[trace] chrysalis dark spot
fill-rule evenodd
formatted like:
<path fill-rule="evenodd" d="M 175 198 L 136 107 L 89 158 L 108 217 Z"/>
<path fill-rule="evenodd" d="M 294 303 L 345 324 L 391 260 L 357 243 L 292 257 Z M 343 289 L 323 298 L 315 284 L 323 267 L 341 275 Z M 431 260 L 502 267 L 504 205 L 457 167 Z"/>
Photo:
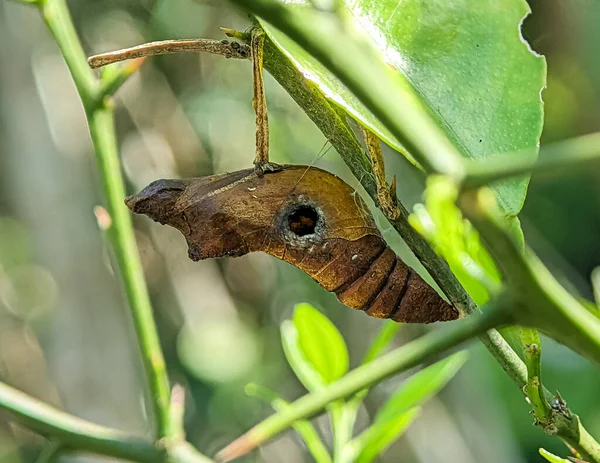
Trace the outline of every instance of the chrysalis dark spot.
<path fill-rule="evenodd" d="M 316 210 L 310 206 L 304 205 L 299 207 L 289 214 L 288 219 L 288 226 L 293 233 L 298 236 L 304 236 L 314 234 L 319 220 L 319 216 Z"/>

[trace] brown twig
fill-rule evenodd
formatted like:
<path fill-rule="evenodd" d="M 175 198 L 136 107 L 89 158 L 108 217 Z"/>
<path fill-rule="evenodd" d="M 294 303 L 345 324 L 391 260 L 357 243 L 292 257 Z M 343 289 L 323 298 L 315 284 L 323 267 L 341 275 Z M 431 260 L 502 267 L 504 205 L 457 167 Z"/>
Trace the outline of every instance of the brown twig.
<path fill-rule="evenodd" d="M 391 188 L 387 186 L 385 171 L 384 159 L 380 140 L 375 134 L 365 127 L 360 125 L 361 130 L 363 134 L 368 154 L 371 160 L 371 165 L 375 178 L 377 189 L 377 198 L 380 208 L 389 220 L 397 220 L 401 215 L 401 211 L 394 199 L 396 192 L 396 181 L 395 176 Z"/>
<path fill-rule="evenodd" d="M 256 116 L 256 153 L 254 163 L 258 175 L 263 175 L 265 168 L 269 168 L 269 137 L 268 116 L 263 75 L 263 55 L 264 33 L 261 29 L 257 28 L 252 30 L 251 41 L 251 52 L 253 64 L 253 106 Z"/>
<path fill-rule="evenodd" d="M 88 64 L 93 68 L 97 68 L 122 61 L 150 56 L 168 54 L 187 52 L 205 52 L 226 57 L 226 58 L 249 59 L 251 53 L 248 45 L 226 40 L 196 39 L 186 39 L 182 40 L 169 40 L 152 42 L 129 48 L 114 51 L 92 56 L 88 60 Z"/>

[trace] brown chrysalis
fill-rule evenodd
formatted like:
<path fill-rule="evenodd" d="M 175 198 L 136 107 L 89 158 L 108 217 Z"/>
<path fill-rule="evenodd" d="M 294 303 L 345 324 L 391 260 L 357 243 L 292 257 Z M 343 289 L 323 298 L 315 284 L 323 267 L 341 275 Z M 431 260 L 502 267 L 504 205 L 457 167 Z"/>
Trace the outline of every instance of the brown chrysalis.
<path fill-rule="evenodd" d="M 159 180 L 152 183 L 141 192 L 126 199 L 126 204 L 133 212 L 147 215 L 155 221 L 177 228 L 187 240 L 190 258 L 195 261 L 209 258 L 241 256 L 250 252 L 262 251 L 287 262 L 307 273 L 327 291 L 334 292 L 344 305 L 364 311 L 371 316 L 409 323 L 426 323 L 458 319 L 458 311 L 447 303 L 413 270 L 400 260 L 386 244 L 365 204 L 352 188 L 332 174 L 314 167 L 287 165 L 258 177 L 253 169 L 193 179 Z"/>

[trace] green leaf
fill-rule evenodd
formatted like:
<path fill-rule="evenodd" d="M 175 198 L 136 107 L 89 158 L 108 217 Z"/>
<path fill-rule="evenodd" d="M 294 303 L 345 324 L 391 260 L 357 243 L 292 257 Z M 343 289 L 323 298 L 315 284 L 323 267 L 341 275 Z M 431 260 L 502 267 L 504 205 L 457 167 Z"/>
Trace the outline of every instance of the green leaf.
<path fill-rule="evenodd" d="M 356 438 L 350 442 L 345 450 L 346 461 L 351 461 L 357 463 L 369 463 L 382 453 L 396 440 L 405 432 L 412 423 L 421 413 L 421 407 L 415 407 L 398 416 L 392 421 L 388 421 L 384 423 L 376 423 L 369 428 Z"/>
<path fill-rule="evenodd" d="M 300 346 L 298 331 L 292 321 L 287 320 L 282 323 L 280 328 L 284 353 L 289 364 L 300 381 L 309 391 L 315 391 L 323 388 L 325 384 L 322 377 L 313 366 L 306 358 Z"/>
<path fill-rule="evenodd" d="M 568 460 L 558 457 L 542 448 L 540 448 L 539 451 L 540 455 L 542 456 L 548 461 L 552 463 L 570 463 Z"/>
<path fill-rule="evenodd" d="M 600 267 L 595 267 L 597 268 L 594 268 L 591 274 L 591 280 L 593 288 L 595 302 L 598 308 L 600 308 Z"/>
<path fill-rule="evenodd" d="M 456 205 L 458 190 L 455 184 L 449 180 L 441 177 L 432 176 L 428 179 L 425 194 L 425 206 L 419 204 L 415 205 L 413 214 L 409 217 L 410 224 L 431 243 L 434 248 L 448 263 L 452 271 L 469 294 L 478 305 L 482 305 L 490 299 L 489 293 L 497 289 L 501 280 L 499 272 L 493 260 L 481 242 L 478 233 L 469 222 L 464 219 L 461 211 Z"/>
<path fill-rule="evenodd" d="M 366 463 L 371 461 L 401 435 L 408 426 L 418 415 L 420 410 L 419 406 L 439 392 L 454 376 L 466 361 L 468 356 L 466 351 L 461 351 L 422 370 L 404 381 L 394 393 L 379 410 L 372 425 L 355 439 L 350 446 L 352 452 L 358 453 L 357 463 Z"/>
<path fill-rule="evenodd" d="M 293 322 L 298 334 L 298 343 L 303 356 L 311 366 L 319 375 L 325 384 L 333 382 L 340 378 L 348 371 L 349 361 L 347 348 L 344 339 L 333 323 L 325 316 L 308 303 L 302 303 L 295 306 Z"/>
<path fill-rule="evenodd" d="M 383 325 L 374 341 L 371 344 L 363 360 L 362 364 L 368 363 L 382 354 L 384 350 L 393 340 L 397 333 L 403 325 L 400 323 L 389 320 L 383 323 Z"/>
<path fill-rule="evenodd" d="M 440 391 L 455 375 L 467 360 L 468 356 L 467 351 L 460 351 L 420 371 L 403 382 L 395 392 L 387 401 L 379 411 L 375 418 L 375 423 L 393 420 L 398 416 L 414 406 L 422 404 Z"/>
<path fill-rule="evenodd" d="M 404 75 L 438 124 L 465 157 L 484 159 L 507 152 L 527 150 L 529 156 L 536 152 L 543 122 L 543 112 L 540 94 L 545 85 L 546 67 L 544 58 L 531 51 L 520 32 L 521 23 L 530 10 L 525 0 L 462 0 L 458 1 L 436 0 L 344 0 L 343 19 L 370 38 L 388 64 Z M 328 97 L 398 151 L 404 152 L 403 147 L 361 103 L 325 68 L 288 37 L 264 21 L 263 27 L 275 44 L 289 57 L 296 67 Z M 529 178 L 522 177 L 502 182 L 494 186 L 499 203 L 506 214 L 515 215 L 521 210 Z M 299 9 L 307 2 L 284 0 Z"/>

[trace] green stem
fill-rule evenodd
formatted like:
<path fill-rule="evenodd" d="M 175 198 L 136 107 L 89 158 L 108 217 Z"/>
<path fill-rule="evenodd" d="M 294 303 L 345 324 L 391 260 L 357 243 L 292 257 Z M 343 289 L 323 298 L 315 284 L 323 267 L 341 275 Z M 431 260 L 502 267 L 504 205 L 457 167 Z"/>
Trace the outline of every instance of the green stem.
<path fill-rule="evenodd" d="M 345 447 L 352 437 L 352 430 L 354 422 L 354 417 L 350 415 L 353 411 L 348 408 L 344 400 L 337 400 L 328 404 L 326 408 L 330 417 L 331 428 L 333 436 L 333 451 L 334 463 L 339 463 Z"/>
<path fill-rule="evenodd" d="M 130 63 L 119 65 L 108 66 L 102 69 L 100 81 L 101 86 L 97 98 L 97 103 L 101 105 L 104 99 L 113 95 L 139 68 L 143 64 L 144 60 L 143 58 L 139 58 Z"/>
<path fill-rule="evenodd" d="M 523 347 L 523 353 L 528 375 L 525 390 L 526 395 L 529 399 L 535 417 L 541 426 L 545 427 L 550 420 L 552 415 L 551 409 L 546 399 L 541 381 L 541 343 L 538 331 L 532 328 L 519 328 L 519 334 L 520 340 Z"/>
<path fill-rule="evenodd" d="M 311 417 L 319 413 L 328 404 L 356 393 L 391 376 L 407 370 L 438 354 L 458 345 L 479 334 L 492 328 L 509 322 L 509 317 L 503 305 L 493 305 L 481 315 L 475 315 L 466 319 L 451 323 L 443 329 L 429 333 L 422 337 L 374 360 L 350 372 L 339 380 L 324 389 L 308 394 L 294 402 L 283 411 L 271 416 L 225 448 L 216 457 L 223 461 L 229 461 L 248 452 L 288 427 L 297 420 Z"/>
<path fill-rule="evenodd" d="M 512 153 L 500 158 L 496 157 L 485 161 L 468 160 L 466 166 L 466 175 L 463 183 L 466 188 L 473 188 L 518 175 L 528 174 L 532 171 L 538 175 L 558 175 L 562 176 L 569 172 L 579 172 L 585 170 L 597 169 L 600 165 L 600 133 L 593 133 L 542 147 L 537 161 L 531 161 L 532 156 L 527 156 L 528 152 Z"/>
<path fill-rule="evenodd" d="M 38 5 L 44 20 L 55 40 L 61 52 L 70 71 L 79 94 L 84 106 L 93 104 L 96 95 L 99 87 L 98 83 L 92 71 L 87 64 L 86 57 L 78 37 L 74 26 L 65 0 L 39 0 Z"/>
<path fill-rule="evenodd" d="M 59 440 L 55 438 L 51 438 L 44 447 L 36 459 L 34 463 L 51 463 L 55 462 L 58 458 L 59 454 L 62 449 L 63 445 Z"/>
<path fill-rule="evenodd" d="M 156 327 L 154 322 L 152 309 L 136 244 L 130 214 L 123 201 L 126 195 L 118 158 L 114 127 L 113 112 L 111 108 L 102 107 L 94 110 L 89 116 L 89 126 L 108 210 L 111 220 L 111 225 L 108 232 L 131 311 L 149 387 L 152 398 L 153 411 L 159 437 L 174 436 L 177 432 L 171 425 L 170 408 L 170 393 L 165 364 Z"/>
<path fill-rule="evenodd" d="M 159 437 L 171 436 L 173 432 L 169 413 L 170 395 L 168 379 L 148 293 L 136 244 L 130 215 L 123 202 L 125 195 L 124 183 L 119 162 L 112 109 L 106 101 L 98 101 L 99 84 L 88 66 L 87 61 L 74 27 L 65 0 L 40 0 L 39 5 L 42 16 L 60 48 L 78 90 L 87 115 L 91 137 L 94 147 L 104 195 L 111 220 L 108 235 L 112 245 L 133 318 L 147 378 L 152 397 L 151 403 Z"/>
<path fill-rule="evenodd" d="M 497 330 L 491 330 L 479 336 L 480 340 L 499 364 L 502 368 L 513 381 L 521 391 L 527 380 L 527 370 L 525 365 L 519 356 Z"/>
<path fill-rule="evenodd" d="M 62 447 L 77 450 L 85 450 L 100 453 L 104 455 L 146 463 L 162 461 L 163 455 L 161 451 L 150 442 L 116 430 L 97 425 L 54 408 L 31 397 L 7 385 L 0 383 L 0 408 L 6 410 L 20 422 L 32 430 L 51 439 L 58 439 Z"/>
<path fill-rule="evenodd" d="M 298 432 L 314 459 L 316 463 L 332 463 L 331 457 L 315 428 L 309 420 L 298 420 L 293 425 L 294 429 Z M 273 403 L 275 410 L 280 411 L 285 409 L 289 404 L 281 399 L 279 399 Z"/>
<path fill-rule="evenodd" d="M 464 175 L 463 161 L 457 150 L 433 121 L 414 93 L 409 83 L 400 73 L 392 71 L 379 57 L 378 53 L 370 47 L 367 42 L 360 42 L 343 27 L 343 21 L 310 8 L 293 8 L 275 0 L 230 0 L 235 4 L 272 24 L 294 40 L 333 73 L 390 131 L 421 165 L 426 171 L 443 174 L 460 179 Z M 409 106 L 411 111 L 399 110 Z"/>

